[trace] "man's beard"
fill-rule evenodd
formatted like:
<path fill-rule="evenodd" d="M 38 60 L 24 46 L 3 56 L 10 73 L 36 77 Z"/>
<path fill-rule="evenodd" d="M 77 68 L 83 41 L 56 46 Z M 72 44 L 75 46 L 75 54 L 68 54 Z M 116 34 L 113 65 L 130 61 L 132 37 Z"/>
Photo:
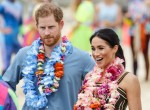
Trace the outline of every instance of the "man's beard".
<path fill-rule="evenodd" d="M 47 35 L 42 37 L 42 42 L 43 40 L 44 44 L 50 47 L 54 45 L 58 42 L 60 38 L 60 34 L 55 35 L 57 36 L 49 35 Z M 50 38 L 51 40 L 49 43 L 45 40 L 49 40 Z"/>
<path fill-rule="evenodd" d="M 45 37 L 44 35 L 42 39 L 54 38 L 54 36 L 52 35 L 45 35 Z"/>

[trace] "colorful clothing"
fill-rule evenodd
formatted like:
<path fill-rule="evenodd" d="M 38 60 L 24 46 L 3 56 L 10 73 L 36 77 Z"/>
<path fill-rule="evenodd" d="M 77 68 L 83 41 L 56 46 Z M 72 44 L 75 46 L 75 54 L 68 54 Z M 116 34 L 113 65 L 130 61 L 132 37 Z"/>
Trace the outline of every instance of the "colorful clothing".
<path fill-rule="evenodd" d="M 149 10 L 150 10 L 149 6 L 146 6 L 142 0 L 131 0 L 133 1 L 129 2 L 129 10 L 128 8 L 132 21 L 134 22 L 130 29 L 130 32 L 131 36 L 136 36 L 135 38 L 139 40 L 140 41 L 140 44 L 142 48 L 142 50 L 145 50 L 146 48 L 146 43 L 144 43 L 148 40 L 146 36 L 146 35 L 150 34 L 150 15 Z M 135 45 L 137 42 L 138 41 L 135 41 Z M 137 36 L 140 38 L 140 39 L 137 38 Z M 136 32 L 137 27 L 138 29 Z"/>
<path fill-rule="evenodd" d="M 110 5 L 105 4 L 107 3 L 101 2 L 98 4 L 98 7 L 99 13 L 97 13 L 99 26 L 98 28 L 101 28 L 108 27 L 103 23 L 108 22 L 112 23 L 116 21 L 118 14 L 119 8 L 118 4 L 114 3 Z M 110 28 L 115 28 L 113 27 L 112 27 Z"/>
<path fill-rule="evenodd" d="M 140 23 L 144 20 L 143 17 L 144 9 L 145 9 L 142 1 L 140 0 L 133 0 L 128 2 L 130 3 L 127 5 L 129 5 L 128 9 L 132 24 L 131 22 L 131 25 L 129 33 L 131 36 L 132 38 L 135 34 L 135 31 L 136 27 L 135 23 Z"/>
<path fill-rule="evenodd" d="M 94 17 L 94 4 L 93 6 L 92 2 L 88 1 L 83 1 L 79 6 L 75 14 L 75 17 L 76 21 L 80 23 L 80 25 L 75 30 L 72 34 L 71 39 L 72 44 L 76 47 L 86 51 L 90 51 L 91 49 L 91 48 L 90 44 L 89 39 L 92 34 L 92 30 L 91 26 L 90 26 L 93 21 Z"/>
<path fill-rule="evenodd" d="M 10 28 L 11 30 L 12 31 L 8 34 L 4 34 L 5 45 L 7 49 L 6 50 L 6 56 L 5 60 L 6 66 L 5 64 L 4 70 L 6 70 L 10 64 L 11 56 L 12 54 L 17 52 L 21 47 L 21 45 L 19 43 L 18 38 L 19 28 L 22 23 L 22 7 L 20 3 L 18 2 L 11 2 L 8 0 L 3 0 L 0 5 L 0 13 L 4 19 L 5 20 L 5 24 L 4 28 Z"/>
<path fill-rule="evenodd" d="M 5 59 L 4 61 L 6 54 L 5 56 L 5 52 L 6 48 L 5 50 L 5 44 L 4 37 L 5 37 L 1 31 L 0 32 L 0 52 L 1 56 L 0 54 L 1 58 L 2 63 L 3 62 L 1 67 L 2 69 L 2 71 L 5 66 Z M 3 18 L 0 14 L 0 28 L 3 28 L 5 23 Z"/>
<path fill-rule="evenodd" d="M 94 67 L 94 69 L 86 75 L 81 89 L 78 95 L 78 99 L 74 106 L 74 110 L 121 110 L 125 110 L 127 105 L 127 101 L 126 92 L 122 89 L 119 86 L 119 84 L 124 77 L 127 73 L 122 75 L 122 74 L 124 71 L 124 67 L 122 63 L 124 62 L 123 60 L 117 57 L 113 62 L 114 63 L 109 64 L 109 66 L 104 70 L 98 67 L 98 65 Z M 121 75 L 121 77 L 118 81 L 118 79 Z M 113 109 L 112 108 L 113 105 Z"/>
<path fill-rule="evenodd" d="M 18 103 L 16 95 L 12 90 L 5 82 L 0 79 L 0 91 L 1 89 L 0 98 L 0 110 L 19 110 L 18 108 L 18 106 L 19 108 Z"/>
<path fill-rule="evenodd" d="M 115 105 L 116 110 L 126 110 L 128 102 L 127 98 L 127 94 L 126 94 L 125 90 L 121 89 L 123 88 L 118 87 L 117 90 L 118 91 L 120 95 Z M 119 85 L 121 82 L 128 73 L 129 72 L 125 72 L 120 78 L 117 82 Z"/>
<path fill-rule="evenodd" d="M 34 24 L 34 19 L 31 17 L 27 19 L 24 23 L 21 28 L 21 32 L 23 36 L 23 42 L 22 46 L 25 47 L 23 46 L 28 46 L 32 44 L 34 40 L 38 39 L 39 35 L 38 30 L 37 32 L 36 26 L 32 25 Z"/>
<path fill-rule="evenodd" d="M 77 95 L 80 88 L 82 84 L 82 80 L 88 71 L 89 72 L 94 67 L 95 63 L 93 59 L 91 57 L 87 52 L 84 52 L 72 46 L 71 45 L 71 49 L 69 53 L 65 58 L 64 63 L 64 75 L 61 79 L 59 85 L 58 91 L 54 93 L 53 93 L 49 96 L 47 96 L 48 102 L 48 103 L 47 107 L 41 109 L 37 109 L 27 106 L 26 102 L 21 110 L 49 110 L 47 109 L 56 110 L 72 110 L 73 108 L 73 106 L 77 99 Z M 7 70 L 2 79 L 9 83 L 11 87 L 15 90 L 17 85 L 19 81 L 22 77 L 22 71 L 25 60 L 27 56 L 27 52 L 31 49 L 31 46 L 27 46 L 29 47 L 22 48 L 18 53 L 12 64 Z M 45 67 L 47 63 L 50 59 L 46 57 L 45 62 L 43 66 L 43 68 Z M 34 74 L 33 79 L 35 85 L 37 84 L 37 78 Z M 38 92 L 37 86 L 34 87 L 36 87 L 36 91 Z"/>

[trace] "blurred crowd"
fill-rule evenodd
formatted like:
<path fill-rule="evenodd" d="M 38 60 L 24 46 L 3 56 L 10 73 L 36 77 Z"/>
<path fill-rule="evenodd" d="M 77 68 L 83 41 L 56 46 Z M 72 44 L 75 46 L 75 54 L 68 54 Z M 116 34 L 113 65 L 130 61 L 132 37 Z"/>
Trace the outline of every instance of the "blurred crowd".
<path fill-rule="evenodd" d="M 139 50 L 143 53 L 145 64 L 146 73 L 145 80 L 148 80 L 149 74 L 149 57 L 148 53 L 149 49 L 150 29 L 150 0 L 129 0 L 127 7 L 122 7 L 114 0 L 101 0 L 95 4 L 92 0 L 73 0 L 72 5 L 68 8 L 71 10 L 75 24 L 69 31 L 69 33 L 66 33 L 68 38 L 72 43 L 76 47 L 86 51 L 90 52 L 91 48 L 90 46 L 89 39 L 92 33 L 96 31 L 97 29 L 106 27 L 114 29 L 118 34 L 123 45 L 131 47 L 133 59 L 133 66 L 134 74 L 137 75 L 137 70 L 138 66 L 137 57 Z M 22 4 L 16 0 L 3 0 L 0 3 L 0 51 L 2 57 L 2 61 L 3 65 L 1 69 L 3 74 L 10 64 L 12 54 L 16 53 L 21 48 L 25 46 L 31 45 L 32 42 L 40 36 L 36 29 L 36 25 L 34 24 L 34 20 L 33 15 L 38 3 L 41 2 L 50 2 L 56 0 L 32 0 L 29 7 L 24 11 L 24 4 Z M 23 12 L 26 12 L 27 17 L 25 17 Z"/>

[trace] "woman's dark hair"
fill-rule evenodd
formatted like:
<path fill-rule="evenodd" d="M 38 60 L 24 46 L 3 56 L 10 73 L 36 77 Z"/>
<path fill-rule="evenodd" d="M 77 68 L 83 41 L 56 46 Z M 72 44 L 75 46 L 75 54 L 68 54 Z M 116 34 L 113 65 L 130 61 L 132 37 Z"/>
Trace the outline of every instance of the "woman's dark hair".
<path fill-rule="evenodd" d="M 90 39 L 90 43 L 91 43 L 93 38 L 96 37 L 97 37 L 106 41 L 111 48 L 112 48 L 116 45 L 118 45 L 118 51 L 116 52 L 116 56 L 124 60 L 124 63 L 123 64 L 125 68 L 125 57 L 124 56 L 122 47 L 121 47 L 119 38 L 115 31 L 112 31 L 114 30 L 107 28 L 103 28 L 105 29 L 100 29 L 93 34 Z"/>

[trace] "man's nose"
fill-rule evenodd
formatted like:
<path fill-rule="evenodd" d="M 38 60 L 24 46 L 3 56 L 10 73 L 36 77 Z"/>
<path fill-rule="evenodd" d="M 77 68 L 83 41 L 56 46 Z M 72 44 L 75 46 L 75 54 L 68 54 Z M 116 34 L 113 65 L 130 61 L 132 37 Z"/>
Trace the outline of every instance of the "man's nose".
<path fill-rule="evenodd" d="M 50 33 L 50 32 L 49 28 L 46 28 L 45 31 L 45 35 L 49 35 Z"/>

